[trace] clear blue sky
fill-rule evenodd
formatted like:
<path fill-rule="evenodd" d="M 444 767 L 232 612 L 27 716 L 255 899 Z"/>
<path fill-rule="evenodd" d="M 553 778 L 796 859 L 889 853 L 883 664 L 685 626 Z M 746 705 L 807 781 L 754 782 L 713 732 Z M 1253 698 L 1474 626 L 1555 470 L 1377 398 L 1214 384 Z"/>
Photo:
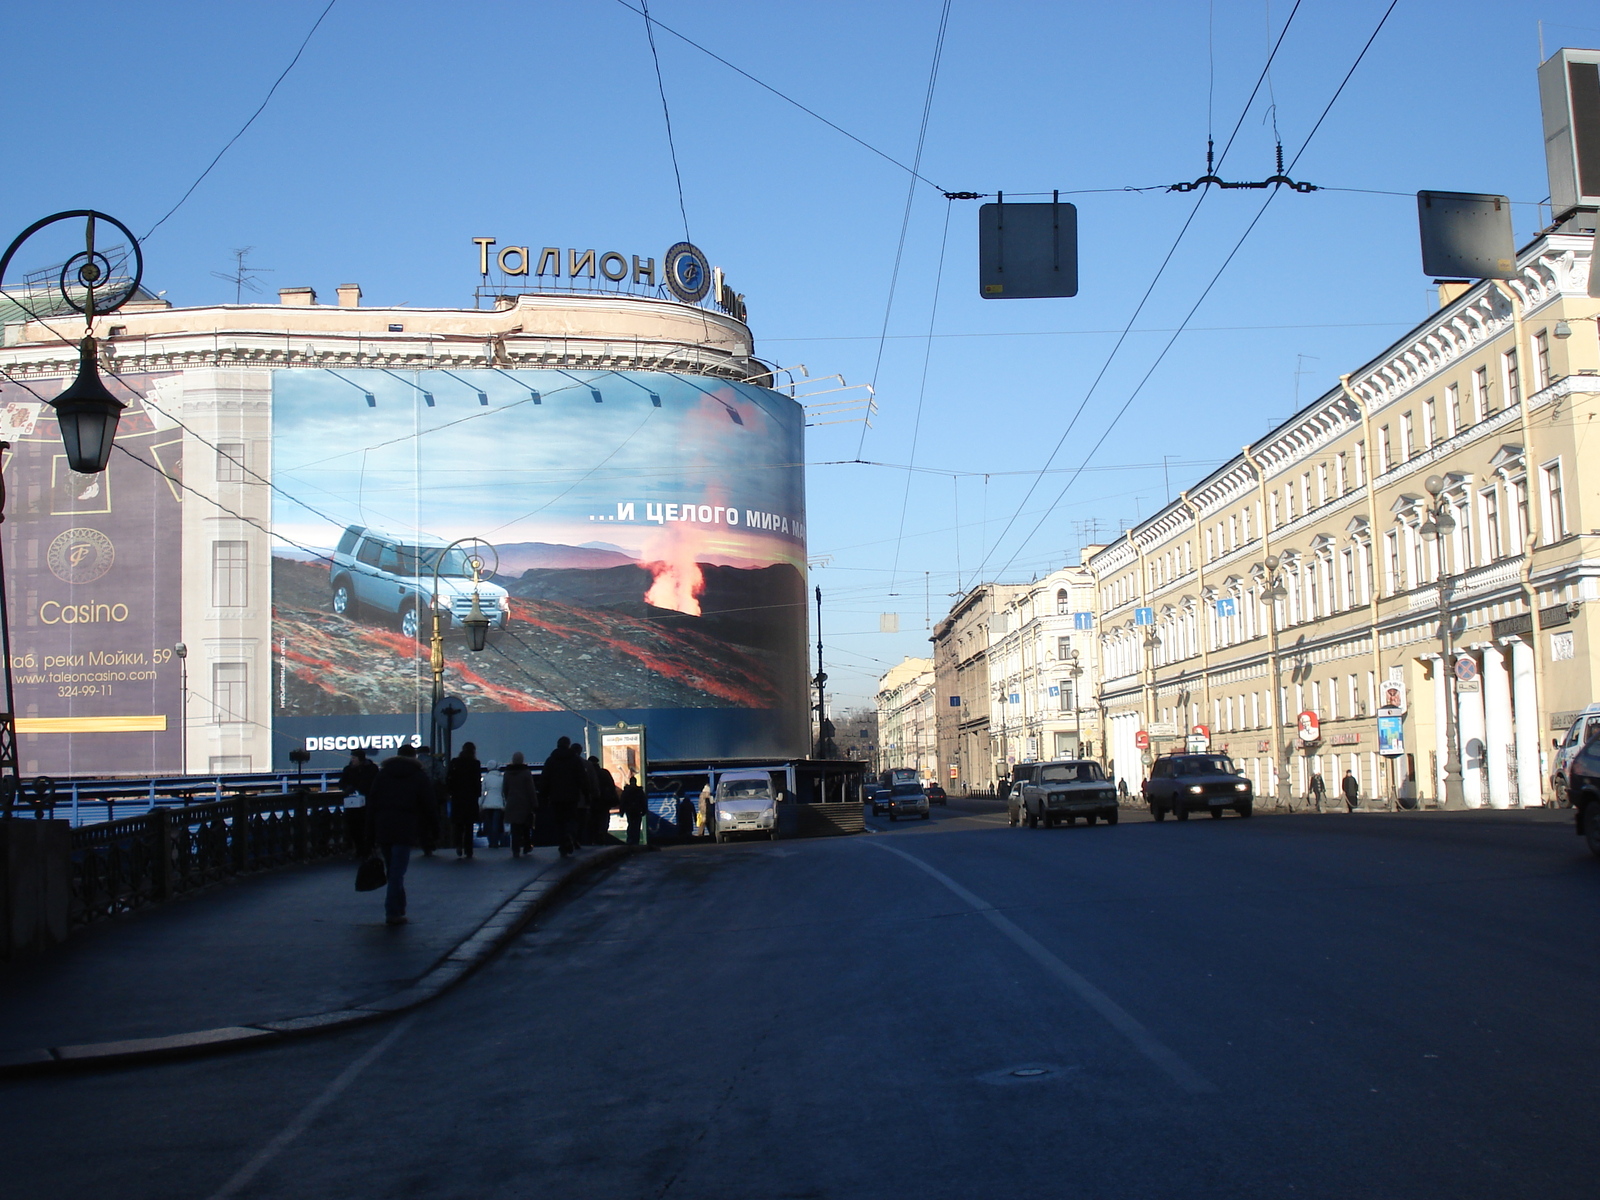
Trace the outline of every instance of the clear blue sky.
<path fill-rule="evenodd" d="M 937 619 L 978 566 L 1023 580 L 1075 556 L 1083 520 L 1115 530 L 1232 453 L 1382 347 L 1433 304 L 1418 259 L 1412 198 L 1344 193 L 1280 194 L 1182 337 L 1092 460 L 1105 469 L 1080 476 L 1031 541 L 1022 542 L 1069 477 L 1048 476 L 1007 538 L 995 542 L 1098 370 L 1195 200 L 1163 192 L 1080 195 L 1081 293 L 1074 300 L 981 301 L 975 285 L 975 207 L 918 187 L 882 364 L 878 342 L 907 189 L 907 175 L 669 35 L 657 31 L 693 237 L 747 296 L 759 354 L 879 386 L 876 426 L 814 429 L 807 458 L 908 464 L 921 400 L 915 464 L 964 475 L 908 473 L 896 466 L 814 466 L 809 470 L 810 553 L 832 559 L 813 576 L 825 591 L 835 705 L 869 698 L 876 675 L 906 653 L 926 653 L 925 608 Z M 658 252 L 683 232 L 643 20 L 613 0 L 433 4 L 340 0 L 265 113 L 147 247 L 148 280 L 178 305 L 231 300 L 230 249 L 250 245 L 267 286 L 362 284 L 367 303 L 470 304 L 477 234 L 517 243 Z M 60 208 L 101 207 L 144 232 L 258 105 L 325 1 L 270 2 L 16 5 L 5 18 L 11 87 L 0 233 Z M 1210 82 L 1207 3 L 1153 0 L 1106 4 L 954 0 L 921 172 L 949 190 L 1026 192 L 1166 184 L 1202 173 Z M 1600 24 L 1576 9 L 1516 0 L 1403 0 L 1294 173 L 1317 184 L 1410 193 L 1422 187 L 1494 192 L 1531 202 L 1546 196 L 1535 74 L 1541 17 L 1547 46 L 1600 44 Z M 905 162 L 914 154 L 940 2 L 655 0 L 654 15 Z M 1304 0 L 1272 72 L 1277 124 L 1292 156 L 1389 0 Z M 1177 324 L 1261 204 L 1262 192 L 1210 195 L 1136 326 L 1161 331 Z M 1220 142 L 1232 127 L 1293 0 L 1215 0 L 1213 122 Z M 1056 464 L 1078 466 L 1150 365 L 1166 335 L 1144 331 L 1127 340 Z M 1272 137 L 1265 93 L 1246 117 L 1223 175 L 1260 178 L 1271 172 Z M 927 340 L 946 211 L 952 209 L 933 340 Z M 1538 226 L 1535 208 L 1515 209 L 1519 242 Z M 900 612 L 902 634 L 878 634 L 878 613 Z"/>

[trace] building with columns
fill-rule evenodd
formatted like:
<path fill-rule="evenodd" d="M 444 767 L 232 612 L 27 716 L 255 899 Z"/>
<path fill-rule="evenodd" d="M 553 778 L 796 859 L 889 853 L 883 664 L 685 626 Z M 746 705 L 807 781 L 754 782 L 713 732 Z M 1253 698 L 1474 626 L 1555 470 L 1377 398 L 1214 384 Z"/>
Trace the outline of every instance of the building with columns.
<path fill-rule="evenodd" d="M 1590 280 L 1594 214 L 1581 214 L 1521 250 L 1512 281 L 1441 284 L 1438 310 L 1326 393 L 1109 546 L 1084 556 L 1095 585 L 1110 755 L 1117 777 L 1137 789 L 1151 754 L 1173 748 L 1197 724 L 1251 776 L 1262 799 L 1305 795 L 1311 774 L 1321 773 L 1331 793 L 1348 770 L 1367 796 L 1390 797 L 1406 787 L 1428 802 L 1442 796 L 1452 721 L 1458 731 L 1464 800 L 1469 806 L 1532 806 L 1549 797 L 1549 750 L 1579 708 L 1600 698 L 1596 645 L 1589 630 L 1600 595 L 1600 447 L 1586 435 L 1600 417 L 1600 352 Z M 1379 708 L 1398 699 L 1400 743 L 1379 748 Z"/>
<path fill-rule="evenodd" d="M 1030 584 L 1016 587 L 996 606 L 989 622 L 990 638 L 987 671 L 990 680 L 989 725 L 996 777 L 1006 774 L 1015 763 L 1094 755 L 1101 744 L 1099 712 L 1094 700 L 1098 683 L 1099 651 L 1094 631 L 1095 577 L 1081 566 L 1062 567 Z"/>
<path fill-rule="evenodd" d="M 877 769 L 908 768 L 916 770 L 925 782 L 937 779 L 938 760 L 935 712 L 934 666 L 930 658 L 908 657 L 880 677 L 876 700 L 878 723 L 878 742 Z"/>

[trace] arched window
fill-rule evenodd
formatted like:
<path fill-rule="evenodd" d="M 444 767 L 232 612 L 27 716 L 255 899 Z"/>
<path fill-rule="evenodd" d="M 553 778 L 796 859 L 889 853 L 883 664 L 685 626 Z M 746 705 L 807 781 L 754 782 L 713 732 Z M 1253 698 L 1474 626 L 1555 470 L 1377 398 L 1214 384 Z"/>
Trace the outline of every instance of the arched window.
<path fill-rule="evenodd" d="M 1056 613 L 1059 615 L 1067 615 L 1070 611 L 1070 603 L 1069 594 L 1066 589 L 1058 589 L 1056 596 Z"/>

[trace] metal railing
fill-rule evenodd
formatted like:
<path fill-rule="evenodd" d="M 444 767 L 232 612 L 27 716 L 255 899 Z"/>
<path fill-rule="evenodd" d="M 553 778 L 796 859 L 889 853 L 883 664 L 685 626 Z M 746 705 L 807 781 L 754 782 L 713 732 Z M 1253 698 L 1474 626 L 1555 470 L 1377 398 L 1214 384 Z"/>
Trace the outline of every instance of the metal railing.
<path fill-rule="evenodd" d="M 12 816 L 68 819 L 74 827 L 116 820 L 120 816 L 137 816 L 159 805 L 187 805 L 222 801 L 235 796 L 274 792 L 283 794 L 302 787 L 323 793 L 337 786 L 339 771 L 296 772 L 288 770 L 272 772 L 139 778 L 72 777 L 56 779 L 43 776 L 24 781 L 12 807 Z"/>
<path fill-rule="evenodd" d="M 70 921 L 76 928 L 196 891 L 235 876 L 339 855 L 347 851 L 340 794 L 300 791 L 284 794 L 252 794 L 180 806 L 158 805 L 141 814 L 79 827 L 72 831 Z"/>

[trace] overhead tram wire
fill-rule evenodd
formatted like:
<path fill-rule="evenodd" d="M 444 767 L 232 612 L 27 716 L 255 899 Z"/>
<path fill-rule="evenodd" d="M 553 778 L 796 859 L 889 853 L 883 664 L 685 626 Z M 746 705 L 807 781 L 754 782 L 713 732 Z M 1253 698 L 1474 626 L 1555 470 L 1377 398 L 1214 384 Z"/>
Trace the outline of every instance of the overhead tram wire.
<path fill-rule="evenodd" d="M 948 239 L 951 205 L 947 203 L 929 321 L 929 327 L 913 424 L 913 433 L 907 469 L 890 583 L 890 596 L 896 595 L 894 590 L 913 474 L 916 470 L 915 465 L 933 341 L 932 337 L 937 313 Z"/>
<path fill-rule="evenodd" d="M 944 0 L 937 31 L 915 151 L 898 240 L 871 382 L 872 392 L 876 394 L 898 280 L 918 181 L 921 177 L 919 173 L 948 23 L 952 0 Z M 857 456 L 862 452 L 868 427 L 868 421 L 863 419 L 858 443 Z"/>
<path fill-rule="evenodd" d="M 932 180 L 920 174 L 917 169 L 902 162 L 800 102 L 675 29 L 663 23 L 627 0 L 616 0 L 622 6 L 643 17 L 650 23 L 675 37 L 782 100 L 824 124 L 894 166 L 944 194 L 946 190 Z"/>
<path fill-rule="evenodd" d="M 1110 435 L 1183 332 L 1185 326 L 1203 303 L 1263 216 L 1278 192 L 1273 189 L 1193 305 L 1185 318 L 1084 458 L 1079 470 L 1071 476 L 1053 501 L 1045 509 L 1029 534 L 1023 539 L 999 573 L 1003 573 L 1044 525 L 1072 485 Z M 1292 170 L 1301 158 L 1400 0 L 1392 0 L 1388 7 L 1298 150 L 1288 169 Z"/>
<path fill-rule="evenodd" d="M 188 199 L 215 167 L 221 159 L 244 134 L 268 106 L 279 87 L 301 58 L 310 41 L 338 0 L 329 0 L 303 39 L 291 60 L 273 83 L 259 106 L 215 156 L 178 200 L 142 237 L 146 242 Z"/>
<path fill-rule="evenodd" d="M 1210 189 L 1206 187 L 1200 194 L 1153 277 L 1051 452 L 999 535 L 990 546 L 974 572 L 974 578 L 980 577 L 989 560 L 1004 540 L 1063 447 L 1132 331 L 1133 327 L 1195 219 Z M 1221 154 L 1215 161 L 1215 169 L 1220 169 L 1276 54 L 1281 47 L 1302 1 L 1298 0 L 1291 11 Z M 1208 147 L 1208 169 L 1212 166 Z"/>

